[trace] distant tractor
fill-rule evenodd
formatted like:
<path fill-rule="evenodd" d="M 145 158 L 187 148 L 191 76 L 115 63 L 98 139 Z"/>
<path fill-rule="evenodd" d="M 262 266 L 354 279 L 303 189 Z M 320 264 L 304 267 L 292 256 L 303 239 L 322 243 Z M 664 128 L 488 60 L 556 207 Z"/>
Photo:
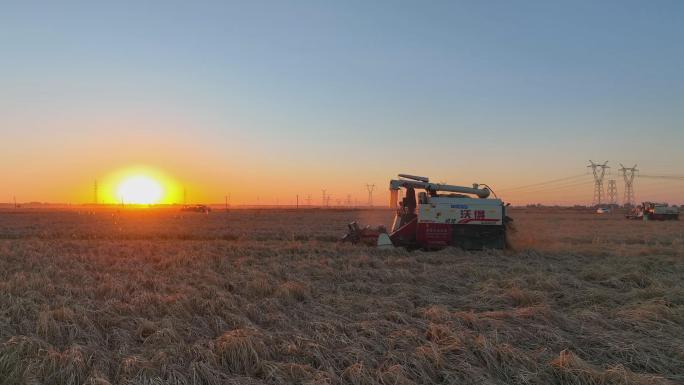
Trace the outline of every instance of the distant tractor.
<path fill-rule="evenodd" d="M 437 249 L 449 246 L 455 246 L 470 250 L 485 249 L 504 249 L 507 245 L 506 236 L 507 229 L 512 225 L 512 219 L 506 216 L 506 205 L 498 198 L 489 198 L 491 192 L 488 187 L 481 188 L 477 183 L 470 187 L 433 183 L 426 177 L 399 174 L 400 179 L 390 180 L 390 207 L 396 210 L 395 219 L 389 234 L 382 228 L 361 228 L 355 223 L 350 224 L 348 234 L 343 239 L 355 243 L 359 242 L 381 246 L 397 246 L 412 249 Z M 404 188 L 404 198 L 398 203 L 398 191 Z"/>
<path fill-rule="evenodd" d="M 211 212 L 211 208 L 209 206 L 205 205 L 185 205 L 181 210 L 181 211 L 190 212 L 195 212 L 209 214 L 207 213 Z"/>
<path fill-rule="evenodd" d="M 632 210 L 627 216 L 628 219 L 634 219 L 647 221 L 650 220 L 657 220 L 661 221 L 668 220 L 679 220 L 679 208 L 676 206 L 670 206 L 666 203 L 643 202 L 643 203 Z"/>

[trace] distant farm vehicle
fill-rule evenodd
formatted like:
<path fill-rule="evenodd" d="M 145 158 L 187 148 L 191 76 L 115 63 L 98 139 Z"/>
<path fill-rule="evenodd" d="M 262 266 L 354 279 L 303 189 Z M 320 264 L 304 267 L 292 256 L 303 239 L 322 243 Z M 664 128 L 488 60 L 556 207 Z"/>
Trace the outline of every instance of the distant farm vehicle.
<path fill-rule="evenodd" d="M 187 205 L 182 208 L 181 207 L 181 211 L 190 212 L 195 212 L 209 214 L 207 213 L 211 212 L 211 208 L 209 206 L 205 205 Z"/>
<path fill-rule="evenodd" d="M 679 220 L 679 207 L 675 206 L 670 206 L 666 203 L 643 202 L 643 203 L 632 210 L 626 217 L 630 219 L 642 220 L 646 221 L 651 220 L 657 220 L 661 221 L 668 220 Z"/>
<path fill-rule="evenodd" d="M 512 219 L 506 216 L 506 205 L 499 199 L 488 198 L 491 192 L 487 186 L 481 188 L 476 184 L 470 187 L 431 183 L 427 177 L 399 174 L 400 179 L 390 180 L 390 207 L 397 210 L 390 234 L 383 228 L 360 227 L 355 222 L 349 225 L 349 232 L 342 240 L 354 243 L 374 244 L 378 246 L 395 246 L 413 249 L 438 249 L 448 246 L 455 246 L 470 250 L 488 249 L 504 249 L 507 245 L 506 232 L 512 225 Z M 404 197 L 400 203 L 397 202 L 400 189 L 404 189 Z M 416 193 L 417 188 L 425 191 Z"/>

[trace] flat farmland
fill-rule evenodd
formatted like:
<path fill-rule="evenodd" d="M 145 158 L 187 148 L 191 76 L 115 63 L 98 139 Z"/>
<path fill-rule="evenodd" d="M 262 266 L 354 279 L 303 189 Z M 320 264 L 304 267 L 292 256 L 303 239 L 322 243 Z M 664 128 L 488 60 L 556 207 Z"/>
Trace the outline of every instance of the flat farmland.
<path fill-rule="evenodd" d="M 182 213 L 174 209 L 24 209 L 0 211 L 0 384 L 504 384 L 684 384 L 684 223 L 627 221 L 620 215 L 601 215 L 570 209 L 511 209 L 517 231 L 512 236 L 514 250 L 469 252 L 451 248 L 435 252 L 387 250 L 337 243 L 349 222 L 390 225 L 392 213 L 386 210 L 249 210 L 215 211 L 209 214 Z"/>

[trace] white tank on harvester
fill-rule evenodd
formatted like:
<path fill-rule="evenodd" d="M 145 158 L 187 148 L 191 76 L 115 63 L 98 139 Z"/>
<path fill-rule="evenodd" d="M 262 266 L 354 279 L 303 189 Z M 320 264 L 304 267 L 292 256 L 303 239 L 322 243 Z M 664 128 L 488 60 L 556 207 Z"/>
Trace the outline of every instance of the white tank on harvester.
<path fill-rule="evenodd" d="M 431 183 L 428 178 L 399 173 L 399 179 L 390 180 L 390 207 L 397 209 L 395 219 L 389 234 L 383 234 L 383 228 L 373 229 L 367 227 L 362 229 L 355 223 L 349 224 L 350 231 L 344 239 L 369 243 L 375 240 L 379 244 L 387 244 L 389 240 L 392 245 L 410 248 L 437 249 L 449 246 L 455 246 L 467 249 L 502 249 L 506 247 L 506 233 L 513 220 L 506 216 L 506 205 L 499 198 L 490 198 L 491 190 L 486 186 L 481 188 L 477 183 L 470 187 Z M 404 197 L 399 203 L 398 198 L 401 189 L 404 189 Z"/>

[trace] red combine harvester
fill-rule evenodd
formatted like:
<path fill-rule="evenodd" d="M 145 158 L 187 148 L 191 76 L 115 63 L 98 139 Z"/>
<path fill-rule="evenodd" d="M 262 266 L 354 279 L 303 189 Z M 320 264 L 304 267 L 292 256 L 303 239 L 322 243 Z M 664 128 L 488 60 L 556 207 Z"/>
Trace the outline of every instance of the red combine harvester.
<path fill-rule="evenodd" d="M 504 249 L 506 245 L 506 231 L 511 226 L 512 219 L 506 216 L 506 205 L 498 198 L 489 198 L 491 191 L 486 185 L 482 188 L 475 184 L 470 187 L 431 183 L 428 178 L 399 173 L 400 179 L 390 180 L 390 207 L 396 208 L 396 214 L 392 228 L 388 235 L 384 227 L 374 228 L 361 228 L 355 223 L 349 224 L 349 233 L 342 239 L 356 243 L 360 242 L 382 246 L 398 246 L 410 248 L 437 249 L 449 246 L 455 246 L 470 250 L 487 249 Z M 401 189 L 405 190 L 404 198 L 398 203 L 398 196 Z"/>

